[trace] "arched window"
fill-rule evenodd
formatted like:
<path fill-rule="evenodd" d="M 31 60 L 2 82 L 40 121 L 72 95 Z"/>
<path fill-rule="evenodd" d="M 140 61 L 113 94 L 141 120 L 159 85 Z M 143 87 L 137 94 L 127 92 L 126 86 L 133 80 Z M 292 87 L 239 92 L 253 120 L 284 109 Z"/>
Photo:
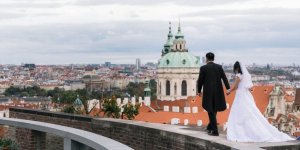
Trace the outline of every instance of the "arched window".
<path fill-rule="evenodd" d="M 183 96 L 187 96 L 187 82 L 184 80 L 183 79 L 181 86 L 181 95 Z"/>
<path fill-rule="evenodd" d="M 169 96 L 170 96 L 170 81 L 168 79 L 166 82 L 166 95 Z"/>
<path fill-rule="evenodd" d="M 180 43 L 180 51 L 182 49 L 182 45 Z"/>

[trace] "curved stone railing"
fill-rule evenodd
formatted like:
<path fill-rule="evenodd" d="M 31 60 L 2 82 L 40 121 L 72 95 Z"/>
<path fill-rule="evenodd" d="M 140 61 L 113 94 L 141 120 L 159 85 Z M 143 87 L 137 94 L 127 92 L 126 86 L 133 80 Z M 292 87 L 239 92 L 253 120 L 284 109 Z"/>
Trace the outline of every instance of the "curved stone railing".
<path fill-rule="evenodd" d="M 82 130 L 55 124 L 48 123 L 36 121 L 26 120 L 22 119 L 6 118 L 0 118 L 0 124 L 3 125 L 13 126 L 15 127 L 29 129 L 46 133 L 51 133 L 61 137 L 64 138 L 64 150 L 68 150 L 75 149 L 71 147 L 74 140 L 75 141 L 85 145 L 90 148 L 92 148 L 98 150 L 106 150 L 110 149 L 117 150 L 129 150 L 133 149 L 121 143 L 106 137 L 97 134 Z"/>
<path fill-rule="evenodd" d="M 116 140 L 135 149 L 145 149 L 149 150 L 164 149 L 209 149 L 207 150 L 214 149 L 228 150 L 239 149 L 266 149 L 270 150 L 285 149 L 300 149 L 300 141 L 294 141 L 275 143 L 245 143 L 231 142 L 226 140 L 226 135 L 222 134 L 219 137 L 209 136 L 203 131 L 203 127 L 183 126 L 163 124 L 145 122 L 119 119 L 103 118 L 94 118 L 87 116 L 45 111 L 20 108 L 9 108 L 9 117 L 14 118 L 18 118 L 52 123 L 88 131 Z"/>

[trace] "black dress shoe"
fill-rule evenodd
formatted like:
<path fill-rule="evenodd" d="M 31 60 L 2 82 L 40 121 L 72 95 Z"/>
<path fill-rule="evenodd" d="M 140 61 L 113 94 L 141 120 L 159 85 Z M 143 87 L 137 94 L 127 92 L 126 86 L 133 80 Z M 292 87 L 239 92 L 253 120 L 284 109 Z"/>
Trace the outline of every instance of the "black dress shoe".
<path fill-rule="evenodd" d="M 213 130 L 207 130 L 205 131 L 209 134 L 212 133 Z"/>
<path fill-rule="evenodd" d="M 213 136 L 219 136 L 219 135 L 218 131 L 212 131 L 208 133 L 208 135 Z"/>
<path fill-rule="evenodd" d="M 211 126 L 209 124 L 206 128 L 206 130 L 212 130 Z"/>

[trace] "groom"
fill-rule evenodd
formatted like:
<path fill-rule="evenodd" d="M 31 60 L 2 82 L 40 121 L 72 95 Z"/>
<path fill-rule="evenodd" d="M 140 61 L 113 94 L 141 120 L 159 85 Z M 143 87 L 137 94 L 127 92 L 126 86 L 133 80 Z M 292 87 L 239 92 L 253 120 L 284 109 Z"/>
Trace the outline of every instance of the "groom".
<path fill-rule="evenodd" d="M 221 65 L 217 64 L 214 63 L 214 54 L 210 52 L 206 54 L 206 65 L 202 66 L 200 70 L 198 81 L 198 96 L 202 96 L 201 90 L 203 89 L 202 106 L 208 113 L 209 119 L 209 123 L 207 127 L 208 134 L 214 136 L 219 136 L 217 125 L 217 121 L 216 116 L 218 111 L 223 111 L 227 108 L 223 89 L 222 80 L 226 87 L 227 91 L 229 94 L 228 90 L 230 89 L 230 84 L 229 86 L 228 80 Z"/>

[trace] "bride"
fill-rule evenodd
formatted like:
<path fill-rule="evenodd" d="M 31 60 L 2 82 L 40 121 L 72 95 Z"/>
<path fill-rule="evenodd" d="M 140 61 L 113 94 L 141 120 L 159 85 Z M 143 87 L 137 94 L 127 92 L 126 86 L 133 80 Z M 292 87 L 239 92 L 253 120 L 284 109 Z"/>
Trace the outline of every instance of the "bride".
<path fill-rule="evenodd" d="M 286 134 L 281 132 L 276 128 L 270 124 L 265 117 L 264 117 L 256 106 L 254 99 L 250 91 L 253 85 L 252 81 L 251 76 L 248 71 L 244 65 L 237 61 L 234 65 L 234 71 L 236 75 L 235 83 L 234 83 L 233 87 L 229 90 L 227 94 L 229 94 L 234 90 L 236 90 L 236 94 L 232 106 L 228 120 L 227 125 L 227 138 L 229 141 L 246 142 L 280 142 L 284 141 L 295 140 Z"/>

